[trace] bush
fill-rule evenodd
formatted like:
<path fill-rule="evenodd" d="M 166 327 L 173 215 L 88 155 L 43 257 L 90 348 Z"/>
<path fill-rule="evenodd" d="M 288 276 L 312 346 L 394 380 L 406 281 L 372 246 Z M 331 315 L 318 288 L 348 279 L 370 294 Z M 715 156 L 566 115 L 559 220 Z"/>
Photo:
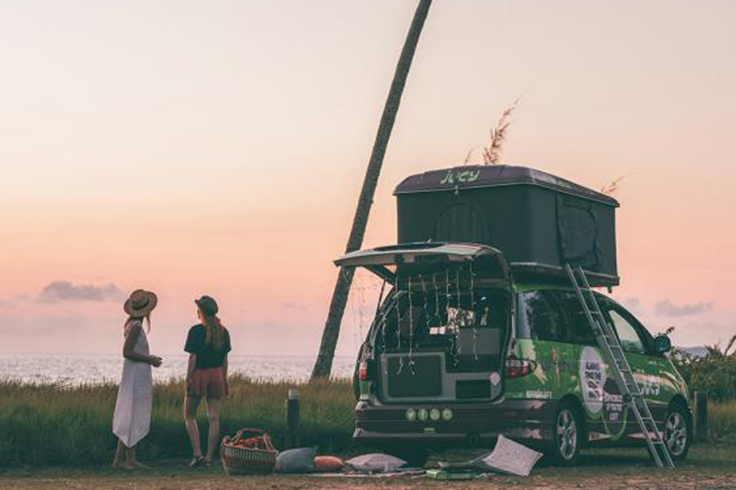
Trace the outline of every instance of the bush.
<path fill-rule="evenodd" d="M 713 404 L 709 405 L 709 433 L 711 437 L 720 442 L 725 442 L 736 443 L 736 400 L 721 404 Z"/>
<path fill-rule="evenodd" d="M 675 349 L 670 357 L 674 364 L 687 383 L 691 391 L 705 391 L 711 400 L 722 402 L 736 399 L 736 352 L 729 353 L 730 349 L 736 344 L 736 334 L 722 351 L 719 345 L 706 347 L 708 353 L 703 357 L 697 357 L 681 350 Z"/>

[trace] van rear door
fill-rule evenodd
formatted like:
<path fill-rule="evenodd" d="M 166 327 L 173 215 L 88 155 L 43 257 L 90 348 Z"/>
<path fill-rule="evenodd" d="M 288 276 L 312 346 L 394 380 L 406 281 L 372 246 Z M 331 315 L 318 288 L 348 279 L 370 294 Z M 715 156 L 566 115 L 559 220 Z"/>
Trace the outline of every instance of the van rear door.
<path fill-rule="evenodd" d="M 375 372 L 379 396 L 384 403 L 418 403 L 487 402 L 501 397 L 503 390 L 503 363 L 510 326 L 512 283 L 508 264 L 502 253 L 488 246 L 462 243 L 421 243 L 381 247 L 349 253 L 334 262 L 341 267 L 364 267 L 393 285 L 392 293 L 378 312 L 369 339 L 372 354 L 377 364 Z"/>
<path fill-rule="evenodd" d="M 343 267 L 364 267 L 392 284 L 414 275 L 428 275 L 454 266 L 473 263 L 473 275 L 467 279 L 478 280 L 492 287 L 510 288 L 511 284 L 509 266 L 503 254 L 496 249 L 484 245 L 460 243 L 434 243 L 430 242 L 387 246 L 351 252 L 335 260 L 335 265 Z"/>

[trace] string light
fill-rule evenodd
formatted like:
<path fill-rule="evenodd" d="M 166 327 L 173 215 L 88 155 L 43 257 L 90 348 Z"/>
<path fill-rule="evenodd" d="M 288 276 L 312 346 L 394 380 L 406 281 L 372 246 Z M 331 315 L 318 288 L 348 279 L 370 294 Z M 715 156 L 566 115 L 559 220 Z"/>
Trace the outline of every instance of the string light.
<path fill-rule="evenodd" d="M 430 317 L 427 308 L 428 300 L 426 283 L 423 275 L 421 273 L 419 276 L 421 283 L 422 287 L 423 299 L 423 310 L 425 315 L 425 319 L 427 323 L 427 326 L 429 326 L 429 319 Z"/>
<path fill-rule="evenodd" d="M 437 282 L 437 273 L 435 272 L 432 277 L 435 294 L 435 316 L 437 320 L 438 322 L 440 318 L 439 309 L 439 288 Z"/>
<path fill-rule="evenodd" d="M 463 321 L 461 313 L 461 302 L 460 279 L 460 269 L 459 266 L 456 270 L 456 291 L 457 295 L 456 312 L 457 334 L 458 336 L 462 327 L 461 322 Z M 458 342 L 457 347 L 457 351 L 458 355 L 462 355 L 462 344 Z"/>
<path fill-rule="evenodd" d="M 446 329 L 451 326 L 450 311 L 450 301 L 451 297 L 450 282 L 449 269 L 445 269 L 445 287 L 446 299 L 445 303 L 446 311 Z M 457 337 L 456 339 L 457 332 L 453 325 L 450 340 L 451 338 L 451 349 L 453 357 L 453 365 L 456 366 L 459 362 L 457 354 Z"/>
<path fill-rule="evenodd" d="M 412 278 L 411 274 L 408 278 L 408 298 L 409 320 L 409 352 L 408 359 L 410 372 L 413 376 L 415 374 L 414 369 L 413 347 L 414 341 L 414 320 L 413 313 L 412 290 Z"/>
<path fill-rule="evenodd" d="M 388 307 L 382 312 L 381 319 L 381 324 L 382 348 L 383 357 L 386 361 L 381 363 L 384 375 L 388 375 L 388 358 L 386 354 L 387 346 L 386 333 L 386 329 L 387 317 L 390 311 L 390 307 Z"/>
<path fill-rule="evenodd" d="M 399 375 L 403 370 L 403 356 L 401 353 L 401 323 L 400 302 L 399 281 L 398 270 L 397 272 L 395 282 L 395 289 L 397 293 L 396 307 L 397 319 L 396 329 L 397 343 L 397 349 L 399 357 L 399 365 L 398 370 L 396 374 Z"/>
<path fill-rule="evenodd" d="M 475 308 L 474 283 L 474 278 L 473 263 L 472 259 L 469 265 L 470 279 L 471 310 L 472 330 L 473 339 L 472 344 L 472 349 L 475 363 L 477 363 L 478 359 L 477 346 L 477 320 L 475 316 Z"/>

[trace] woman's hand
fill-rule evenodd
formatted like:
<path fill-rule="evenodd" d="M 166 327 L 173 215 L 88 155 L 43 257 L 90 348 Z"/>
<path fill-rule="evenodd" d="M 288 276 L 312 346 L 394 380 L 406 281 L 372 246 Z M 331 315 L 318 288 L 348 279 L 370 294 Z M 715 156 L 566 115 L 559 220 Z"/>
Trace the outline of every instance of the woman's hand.
<path fill-rule="evenodd" d="M 150 364 L 154 367 L 159 368 L 162 364 L 162 358 L 158 356 L 153 355 L 151 356 L 150 357 L 149 364 Z"/>

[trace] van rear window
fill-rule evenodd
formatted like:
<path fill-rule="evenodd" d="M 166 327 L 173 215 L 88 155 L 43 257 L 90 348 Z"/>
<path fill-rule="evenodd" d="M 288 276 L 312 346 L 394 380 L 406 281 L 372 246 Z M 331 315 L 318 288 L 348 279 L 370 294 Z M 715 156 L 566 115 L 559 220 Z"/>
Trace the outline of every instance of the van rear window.
<path fill-rule="evenodd" d="M 387 353 L 432 351 L 445 352 L 450 360 L 448 369 L 463 371 L 483 370 L 498 363 L 504 343 L 508 323 L 509 303 L 507 293 L 501 290 L 477 289 L 471 292 L 467 290 L 451 291 L 447 294 L 412 292 L 410 298 L 407 291 L 400 291 L 398 298 L 392 297 L 392 305 L 384 305 L 377 319 L 374 338 L 378 351 Z"/>

